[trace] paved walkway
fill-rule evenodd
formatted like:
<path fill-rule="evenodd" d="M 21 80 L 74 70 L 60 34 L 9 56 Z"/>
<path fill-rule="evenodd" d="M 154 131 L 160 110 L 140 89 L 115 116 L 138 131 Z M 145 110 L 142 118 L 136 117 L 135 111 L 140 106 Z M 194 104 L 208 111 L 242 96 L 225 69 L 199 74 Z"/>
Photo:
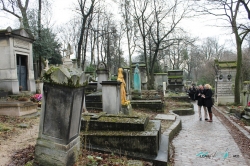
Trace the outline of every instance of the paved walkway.
<path fill-rule="evenodd" d="M 198 107 L 196 103 L 194 103 L 194 108 L 195 114 L 187 116 L 180 116 L 182 121 L 182 129 L 176 138 L 173 139 L 173 144 L 175 148 L 175 166 L 202 166 L 200 165 L 209 166 L 219 166 L 223 165 L 228 166 L 247 166 L 246 162 L 233 138 L 223 124 L 219 120 L 218 118 L 213 115 L 213 122 L 211 123 L 204 121 L 204 113 L 202 108 L 202 115 L 203 120 L 199 122 L 198 113 Z"/>

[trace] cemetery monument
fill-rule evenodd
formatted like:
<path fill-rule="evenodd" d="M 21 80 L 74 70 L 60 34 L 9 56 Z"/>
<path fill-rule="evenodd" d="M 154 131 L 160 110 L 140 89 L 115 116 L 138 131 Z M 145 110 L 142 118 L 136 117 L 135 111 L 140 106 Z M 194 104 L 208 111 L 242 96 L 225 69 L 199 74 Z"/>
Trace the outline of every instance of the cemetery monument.
<path fill-rule="evenodd" d="M 0 66 L 0 89 L 4 89 L 13 94 L 19 94 L 20 90 L 18 89 L 22 89 L 22 91 L 28 91 L 32 93 L 36 93 L 36 88 L 34 76 L 33 61 L 33 57 L 32 44 L 34 41 L 34 37 L 22 28 L 18 29 L 13 29 L 9 26 L 8 28 L 0 31 L 0 59 L 1 57 Z"/>
<path fill-rule="evenodd" d="M 216 81 L 215 86 L 215 102 L 218 104 L 225 104 L 229 102 L 234 102 L 234 82 L 236 73 L 236 69 L 237 65 L 236 61 L 221 61 L 215 60 L 216 73 L 217 73 L 215 80 Z"/>

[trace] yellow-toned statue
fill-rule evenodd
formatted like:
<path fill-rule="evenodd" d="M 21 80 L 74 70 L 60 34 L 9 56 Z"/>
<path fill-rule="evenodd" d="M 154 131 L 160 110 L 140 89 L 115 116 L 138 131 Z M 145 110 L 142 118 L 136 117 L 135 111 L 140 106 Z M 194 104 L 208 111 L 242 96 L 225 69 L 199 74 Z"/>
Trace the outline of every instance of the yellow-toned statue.
<path fill-rule="evenodd" d="M 120 90 L 121 96 L 121 103 L 122 105 L 126 105 L 130 104 L 130 101 L 126 100 L 126 94 L 125 87 L 126 89 L 126 84 L 124 80 L 123 74 L 123 70 L 124 69 L 120 68 L 118 70 L 118 76 L 117 81 L 120 81 L 121 83 L 120 88 L 121 86 Z"/>

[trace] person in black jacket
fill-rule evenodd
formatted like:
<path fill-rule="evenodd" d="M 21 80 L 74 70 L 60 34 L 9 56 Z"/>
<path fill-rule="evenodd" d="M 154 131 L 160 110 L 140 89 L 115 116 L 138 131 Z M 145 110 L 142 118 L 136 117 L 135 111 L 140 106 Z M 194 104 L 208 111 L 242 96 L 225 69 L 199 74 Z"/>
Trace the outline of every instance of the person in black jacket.
<path fill-rule="evenodd" d="M 205 104 L 207 108 L 209 115 L 210 120 L 206 121 L 208 122 L 212 122 L 212 111 L 211 109 L 213 105 L 212 97 L 212 93 L 211 86 L 209 84 L 205 84 L 204 89 L 205 87 L 205 91 L 204 95 L 201 96 L 205 99 Z"/>
<path fill-rule="evenodd" d="M 205 91 L 203 86 L 201 85 L 199 85 L 198 90 L 196 92 L 196 97 L 198 108 L 199 119 L 200 121 L 202 120 L 201 111 L 203 105 L 204 112 L 204 116 L 206 121 L 208 120 L 207 115 L 208 117 L 207 112 L 207 110 L 205 104 L 205 99 L 200 96 L 204 95 Z"/>
<path fill-rule="evenodd" d="M 189 96 L 194 102 L 195 100 L 196 89 L 194 85 L 192 85 L 189 89 Z"/>

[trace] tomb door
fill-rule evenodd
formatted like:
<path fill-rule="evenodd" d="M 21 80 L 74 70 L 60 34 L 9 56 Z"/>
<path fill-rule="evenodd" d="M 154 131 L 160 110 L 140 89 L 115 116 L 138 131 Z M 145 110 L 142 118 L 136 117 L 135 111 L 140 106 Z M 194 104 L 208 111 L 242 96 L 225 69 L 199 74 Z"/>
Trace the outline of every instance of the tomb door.
<path fill-rule="evenodd" d="M 18 55 L 18 53 L 16 57 L 17 67 L 17 73 L 19 84 L 19 86 L 22 86 L 22 90 L 28 90 L 27 85 L 27 56 L 22 55 Z"/>

